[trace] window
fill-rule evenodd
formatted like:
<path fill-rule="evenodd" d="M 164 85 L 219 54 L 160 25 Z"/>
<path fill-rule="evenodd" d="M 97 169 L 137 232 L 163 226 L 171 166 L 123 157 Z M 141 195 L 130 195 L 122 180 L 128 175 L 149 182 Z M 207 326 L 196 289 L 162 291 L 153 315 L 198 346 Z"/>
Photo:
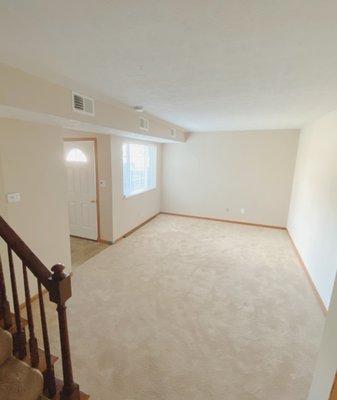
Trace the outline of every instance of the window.
<path fill-rule="evenodd" d="M 146 145 L 130 143 L 125 143 L 123 146 L 123 193 L 125 197 L 127 197 L 153 189 L 156 187 L 156 146 L 152 145 Z"/>
<path fill-rule="evenodd" d="M 74 149 L 70 150 L 68 154 L 67 153 L 66 161 L 71 162 L 76 162 L 85 163 L 87 162 L 87 158 L 83 151 L 77 148 L 72 148 Z"/>

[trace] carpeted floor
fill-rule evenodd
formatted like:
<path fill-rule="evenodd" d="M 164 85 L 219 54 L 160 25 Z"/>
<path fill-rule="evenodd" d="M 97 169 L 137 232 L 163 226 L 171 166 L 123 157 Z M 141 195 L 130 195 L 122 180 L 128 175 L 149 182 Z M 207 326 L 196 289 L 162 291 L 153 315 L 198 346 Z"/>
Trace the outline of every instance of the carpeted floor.
<path fill-rule="evenodd" d="M 73 279 L 73 296 L 69 304 L 69 322 L 75 379 L 90 395 L 94 400 L 306 400 L 324 322 L 324 318 L 305 275 L 299 264 L 285 231 L 178 217 L 160 215 L 135 233 L 103 251 L 76 270 Z M 55 346 L 56 321 L 51 318 L 52 341 Z"/>

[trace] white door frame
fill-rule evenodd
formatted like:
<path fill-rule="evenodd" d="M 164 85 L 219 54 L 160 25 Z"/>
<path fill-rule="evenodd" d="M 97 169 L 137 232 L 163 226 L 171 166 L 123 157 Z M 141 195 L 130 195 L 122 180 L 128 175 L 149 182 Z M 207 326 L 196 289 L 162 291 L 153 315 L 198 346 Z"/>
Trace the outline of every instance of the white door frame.
<path fill-rule="evenodd" d="M 65 142 L 88 141 L 94 142 L 94 152 L 96 176 L 96 199 L 97 199 L 96 203 L 97 215 L 96 214 L 97 222 L 97 234 L 98 236 L 96 241 L 99 242 L 101 241 L 100 228 L 100 206 L 99 189 L 98 168 L 98 161 L 97 142 L 97 138 L 93 137 L 78 137 L 72 138 L 63 138 L 64 143 Z M 89 240 L 94 240 L 92 239 L 86 239 Z M 75 235 L 70 235 L 73 236 Z"/>

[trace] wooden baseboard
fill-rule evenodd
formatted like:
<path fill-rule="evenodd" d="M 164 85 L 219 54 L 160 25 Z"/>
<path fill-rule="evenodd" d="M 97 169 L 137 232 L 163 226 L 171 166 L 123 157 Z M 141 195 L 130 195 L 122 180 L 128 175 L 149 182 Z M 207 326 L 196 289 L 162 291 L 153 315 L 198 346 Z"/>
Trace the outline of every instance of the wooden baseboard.
<path fill-rule="evenodd" d="M 330 395 L 329 400 L 337 400 L 337 373 L 336 371 L 335 378 L 331 391 Z"/>
<path fill-rule="evenodd" d="M 215 218 L 209 217 L 198 216 L 182 214 L 165 212 L 159 212 L 154 215 L 145 221 L 129 231 L 112 242 L 115 243 L 127 237 L 143 226 L 149 222 L 157 216 L 161 214 L 165 215 L 169 215 L 182 217 L 200 219 L 213 221 L 224 222 L 228 223 L 245 225 L 259 227 L 277 229 L 282 230 L 286 230 L 286 227 L 271 225 L 253 223 L 241 221 L 229 220 Z M 108 241 L 98 240 L 103 243 L 112 244 Z"/>
<path fill-rule="evenodd" d="M 86 238 L 80 236 L 74 235 L 70 235 L 70 238 L 73 238 L 87 240 L 93 242 L 97 242 L 98 240 Z"/>
<path fill-rule="evenodd" d="M 110 245 L 114 244 L 110 241 L 102 239 L 98 239 L 97 242 L 104 244 Z"/>
<path fill-rule="evenodd" d="M 287 232 L 294 250 L 301 266 L 308 280 L 316 298 L 324 315 L 326 316 L 328 312 L 328 311 L 311 277 L 307 267 L 302 258 L 299 251 L 296 246 L 294 241 L 289 231 L 287 229 Z"/>
<path fill-rule="evenodd" d="M 289 232 L 286 227 L 275 226 L 271 225 L 259 224 L 237 221 L 221 219 L 216 218 L 196 216 L 174 213 L 165 212 L 161 212 L 160 214 L 176 216 L 191 218 L 201 219 L 206 220 L 224 222 L 238 224 L 253 226 L 269 228 L 275 229 L 286 230 L 289 236 L 292 245 L 298 258 L 299 262 L 305 273 L 313 290 L 314 294 L 316 298 L 324 315 L 327 315 L 328 311 L 316 287 L 300 254 Z"/>
<path fill-rule="evenodd" d="M 207 217 L 188 215 L 175 213 L 163 212 L 159 212 L 148 219 L 125 234 L 114 241 L 115 243 L 126 237 L 130 235 L 143 226 L 152 220 L 160 214 L 167 215 L 198 219 L 214 221 L 245 225 L 252 226 L 268 228 L 283 230 L 286 230 L 298 259 L 300 264 L 304 271 L 311 286 L 315 296 L 317 300 L 324 315 L 327 315 L 328 311 L 315 285 L 301 256 L 289 232 L 286 227 L 270 225 L 252 223 L 239 221 L 229 220 Z M 33 296 L 32 303 L 39 296 Z M 23 303 L 19 308 L 24 308 L 26 303 Z"/>
<path fill-rule="evenodd" d="M 120 237 L 115 240 L 114 243 L 116 243 L 121 240 L 127 237 L 145 225 L 159 215 L 161 213 L 157 213 L 145 221 L 129 231 Z"/>
<path fill-rule="evenodd" d="M 222 219 L 210 217 L 198 216 L 182 214 L 177 213 L 161 212 L 160 214 L 176 216 L 190 218 L 206 220 L 236 224 L 252 226 L 259 227 L 277 229 L 282 230 L 286 230 L 286 227 L 262 224 L 253 223 L 241 221 L 231 220 Z"/>
<path fill-rule="evenodd" d="M 97 243 L 102 243 L 111 245 L 113 243 L 110 241 L 99 238 L 97 240 L 93 239 L 86 238 L 74 235 L 70 235 L 70 237 L 78 239 L 81 239 Z"/>

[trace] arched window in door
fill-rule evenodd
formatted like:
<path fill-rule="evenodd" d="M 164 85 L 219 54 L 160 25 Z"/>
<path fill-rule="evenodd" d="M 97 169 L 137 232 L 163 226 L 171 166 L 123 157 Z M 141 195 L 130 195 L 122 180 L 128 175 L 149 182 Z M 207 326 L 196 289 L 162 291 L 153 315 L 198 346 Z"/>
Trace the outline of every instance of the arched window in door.
<path fill-rule="evenodd" d="M 66 157 L 66 161 L 71 162 L 75 162 L 84 163 L 88 162 L 87 157 L 83 152 L 83 151 L 78 148 L 72 148 L 74 149 L 70 150 Z"/>

